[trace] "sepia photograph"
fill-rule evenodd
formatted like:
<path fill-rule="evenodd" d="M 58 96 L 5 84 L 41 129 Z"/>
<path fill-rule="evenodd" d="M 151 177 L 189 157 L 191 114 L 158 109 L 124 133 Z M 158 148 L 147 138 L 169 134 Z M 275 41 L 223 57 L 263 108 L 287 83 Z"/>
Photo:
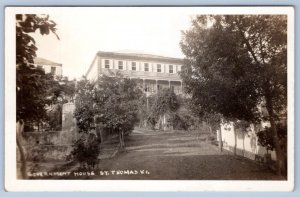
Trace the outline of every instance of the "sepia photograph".
<path fill-rule="evenodd" d="M 35 190 L 43 191 L 52 190 L 113 191 L 124 190 L 137 191 L 150 190 L 193 191 L 197 190 L 224 191 L 248 190 L 253 191 L 292 191 L 294 183 L 294 11 L 292 7 L 7 7 L 5 15 L 5 147 L 5 183 L 8 190 L 18 191 Z M 148 190 L 141 181 L 150 181 Z M 114 181 L 125 181 L 119 188 Z M 40 190 L 32 186 L 40 185 Z M 74 184 L 67 180 L 75 180 Z"/>

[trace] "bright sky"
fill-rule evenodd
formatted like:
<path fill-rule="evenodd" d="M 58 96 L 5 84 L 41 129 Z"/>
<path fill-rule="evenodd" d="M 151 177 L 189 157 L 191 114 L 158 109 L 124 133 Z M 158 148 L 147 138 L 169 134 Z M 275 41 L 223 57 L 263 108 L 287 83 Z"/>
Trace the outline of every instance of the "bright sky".
<path fill-rule="evenodd" d="M 47 10 L 50 18 L 57 23 L 57 30 L 60 40 L 57 40 L 55 35 L 42 36 L 37 33 L 34 36 L 38 49 L 37 56 L 59 63 L 63 63 L 63 75 L 69 77 L 69 79 L 78 78 L 85 74 L 93 59 L 98 51 L 111 51 L 130 50 L 139 51 L 152 54 L 181 58 L 183 57 L 179 44 L 182 35 L 180 30 L 185 30 L 189 28 L 191 24 L 191 16 L 197 13 L 195 8 L 128 8 L 116 8 L 54 8 Z"/>

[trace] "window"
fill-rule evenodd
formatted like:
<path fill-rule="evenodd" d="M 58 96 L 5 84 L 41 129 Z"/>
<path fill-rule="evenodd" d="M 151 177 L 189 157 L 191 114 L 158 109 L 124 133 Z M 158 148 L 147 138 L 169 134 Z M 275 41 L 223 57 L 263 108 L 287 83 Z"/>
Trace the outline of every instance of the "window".
<path fill-rule="evenodd" d="M 54 75 L 55 75 L 56 71 L 56 67 L 51 67 L 51 74 Z"/>
<path fill-rule="evenodd" d="M 144 63 L 144 71 L 149 72 L 149 64 L 148 63 Z"/>
<path fill-rule="evenodd" d="M 132 62 L 132 70 L 136 71 L 136 62 Z"/>
<path fill-rule="evenodd" d="M 173 73 L 173 65 L 169 65 L 169 73 Z"/>
<path fill-rule="evenodd" d="M 118 61 L 118 68 L 119 70 L 123 70 L 123 61 Z"/>
<path fill-rule="evenodd" d="M 157 72 L 161 72 L 161 64 L 157 64 Z"/>
<path fill-rule="evenodd" d="M 109 60 L 105 60 L 105 68 L 109 68 L 108 69 L 110 68 L 110 64 Z"/>

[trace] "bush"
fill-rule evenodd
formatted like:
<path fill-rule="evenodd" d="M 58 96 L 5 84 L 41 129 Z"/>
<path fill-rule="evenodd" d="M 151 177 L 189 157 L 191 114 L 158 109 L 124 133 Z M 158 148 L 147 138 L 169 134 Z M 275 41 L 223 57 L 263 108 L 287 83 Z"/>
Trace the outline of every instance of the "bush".
<path fill-rule="evenodd" d="M 186 116 L 181 116 L 177 114 L 175 114 L 169 119 L 170 125 L 173 125 L 173 129 L 180 130 L 188 130 L 191 125 L 190 125 L 189 121 Z"/>
<path fill-rule="evenodd" d="M 100 153 L 100 144 L 96 137 L 96 135 L 92 133 L 88 133 L 85 137 L 82 137 L 75 142 L 73 146 L 74 148 L 70 154 L 67 159 L 70 160 L 79 162 L 82 166 L 87 167 L 94 167 L 97 162 L 99 153 Z"/>
<path fill-rule="evenodd" d="M 179 108 L 180 107 L 180 103 L 178 98 L 174 91 L 170 89 L 162 89 L 157 92 L 157 94 L 153 95 L 148 98 L 149 100 L 149 109 L 146 110 L 147 114 L 146 119 L 148 124 L 153 130 L 157 123 L 159 123 L 160 118 L 165 115 L 168 114 L 169 116 L 173 116 Z M 172 122 L 169 122 L 170 125 L 172 125 Z M 161 128 L 161 126 L 158 127 Z"/>
<path fill-rule="evenodd" d="M 258 139 L 258 143 L 262 146 L 266 148 L 268 150 L 274 150 L 275 148 L 274 142 L 273 139 L 272 132 L 270 127 L 265 127 L 265 128 L 257 133 Z M 287 143 L 287 126 L 283 124 L 277 124 L 276 126 L 280 143 L 281 144 L 283 148 L 285 148 Z"/>

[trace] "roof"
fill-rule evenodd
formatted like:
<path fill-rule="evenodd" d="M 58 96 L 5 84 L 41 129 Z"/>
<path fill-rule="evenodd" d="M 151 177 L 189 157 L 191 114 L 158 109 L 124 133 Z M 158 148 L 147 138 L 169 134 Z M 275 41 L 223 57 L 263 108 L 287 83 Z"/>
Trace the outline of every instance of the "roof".
<path fill-rule="evenodd" d="M 161 55 L 150 54 L 142 51 L 138 51 L 125 49 L 125 50 L 116 51 L 112 52 L 118 54 L 123 54 L 130 55 L 139 56 L 147 58 L 171 58 L 173 57 L 159 56 Z"/>
<path fill-rule="evenodd" d="M 148 54 L 130 50 L 124 50 L 122 51 L 110 52 L 98 51 L 98 53 L 96 53 L 100 56 L 111 57 L 134 59 L 139 60 L 146 60 L 144 59 L 150 60 L 167 62 L 182 63 L 183 61 L 183 59 L 171 57 L 161 56 L 160 55 Z"/>
<path fill-rule="evenodd" d="M 34 63 L 36 64 L 45 65 L 49 65 L 62 66 L 62 64 L 51 61 L 43 58 L 37 57 L 35 58 L 34 59 Z"/>

